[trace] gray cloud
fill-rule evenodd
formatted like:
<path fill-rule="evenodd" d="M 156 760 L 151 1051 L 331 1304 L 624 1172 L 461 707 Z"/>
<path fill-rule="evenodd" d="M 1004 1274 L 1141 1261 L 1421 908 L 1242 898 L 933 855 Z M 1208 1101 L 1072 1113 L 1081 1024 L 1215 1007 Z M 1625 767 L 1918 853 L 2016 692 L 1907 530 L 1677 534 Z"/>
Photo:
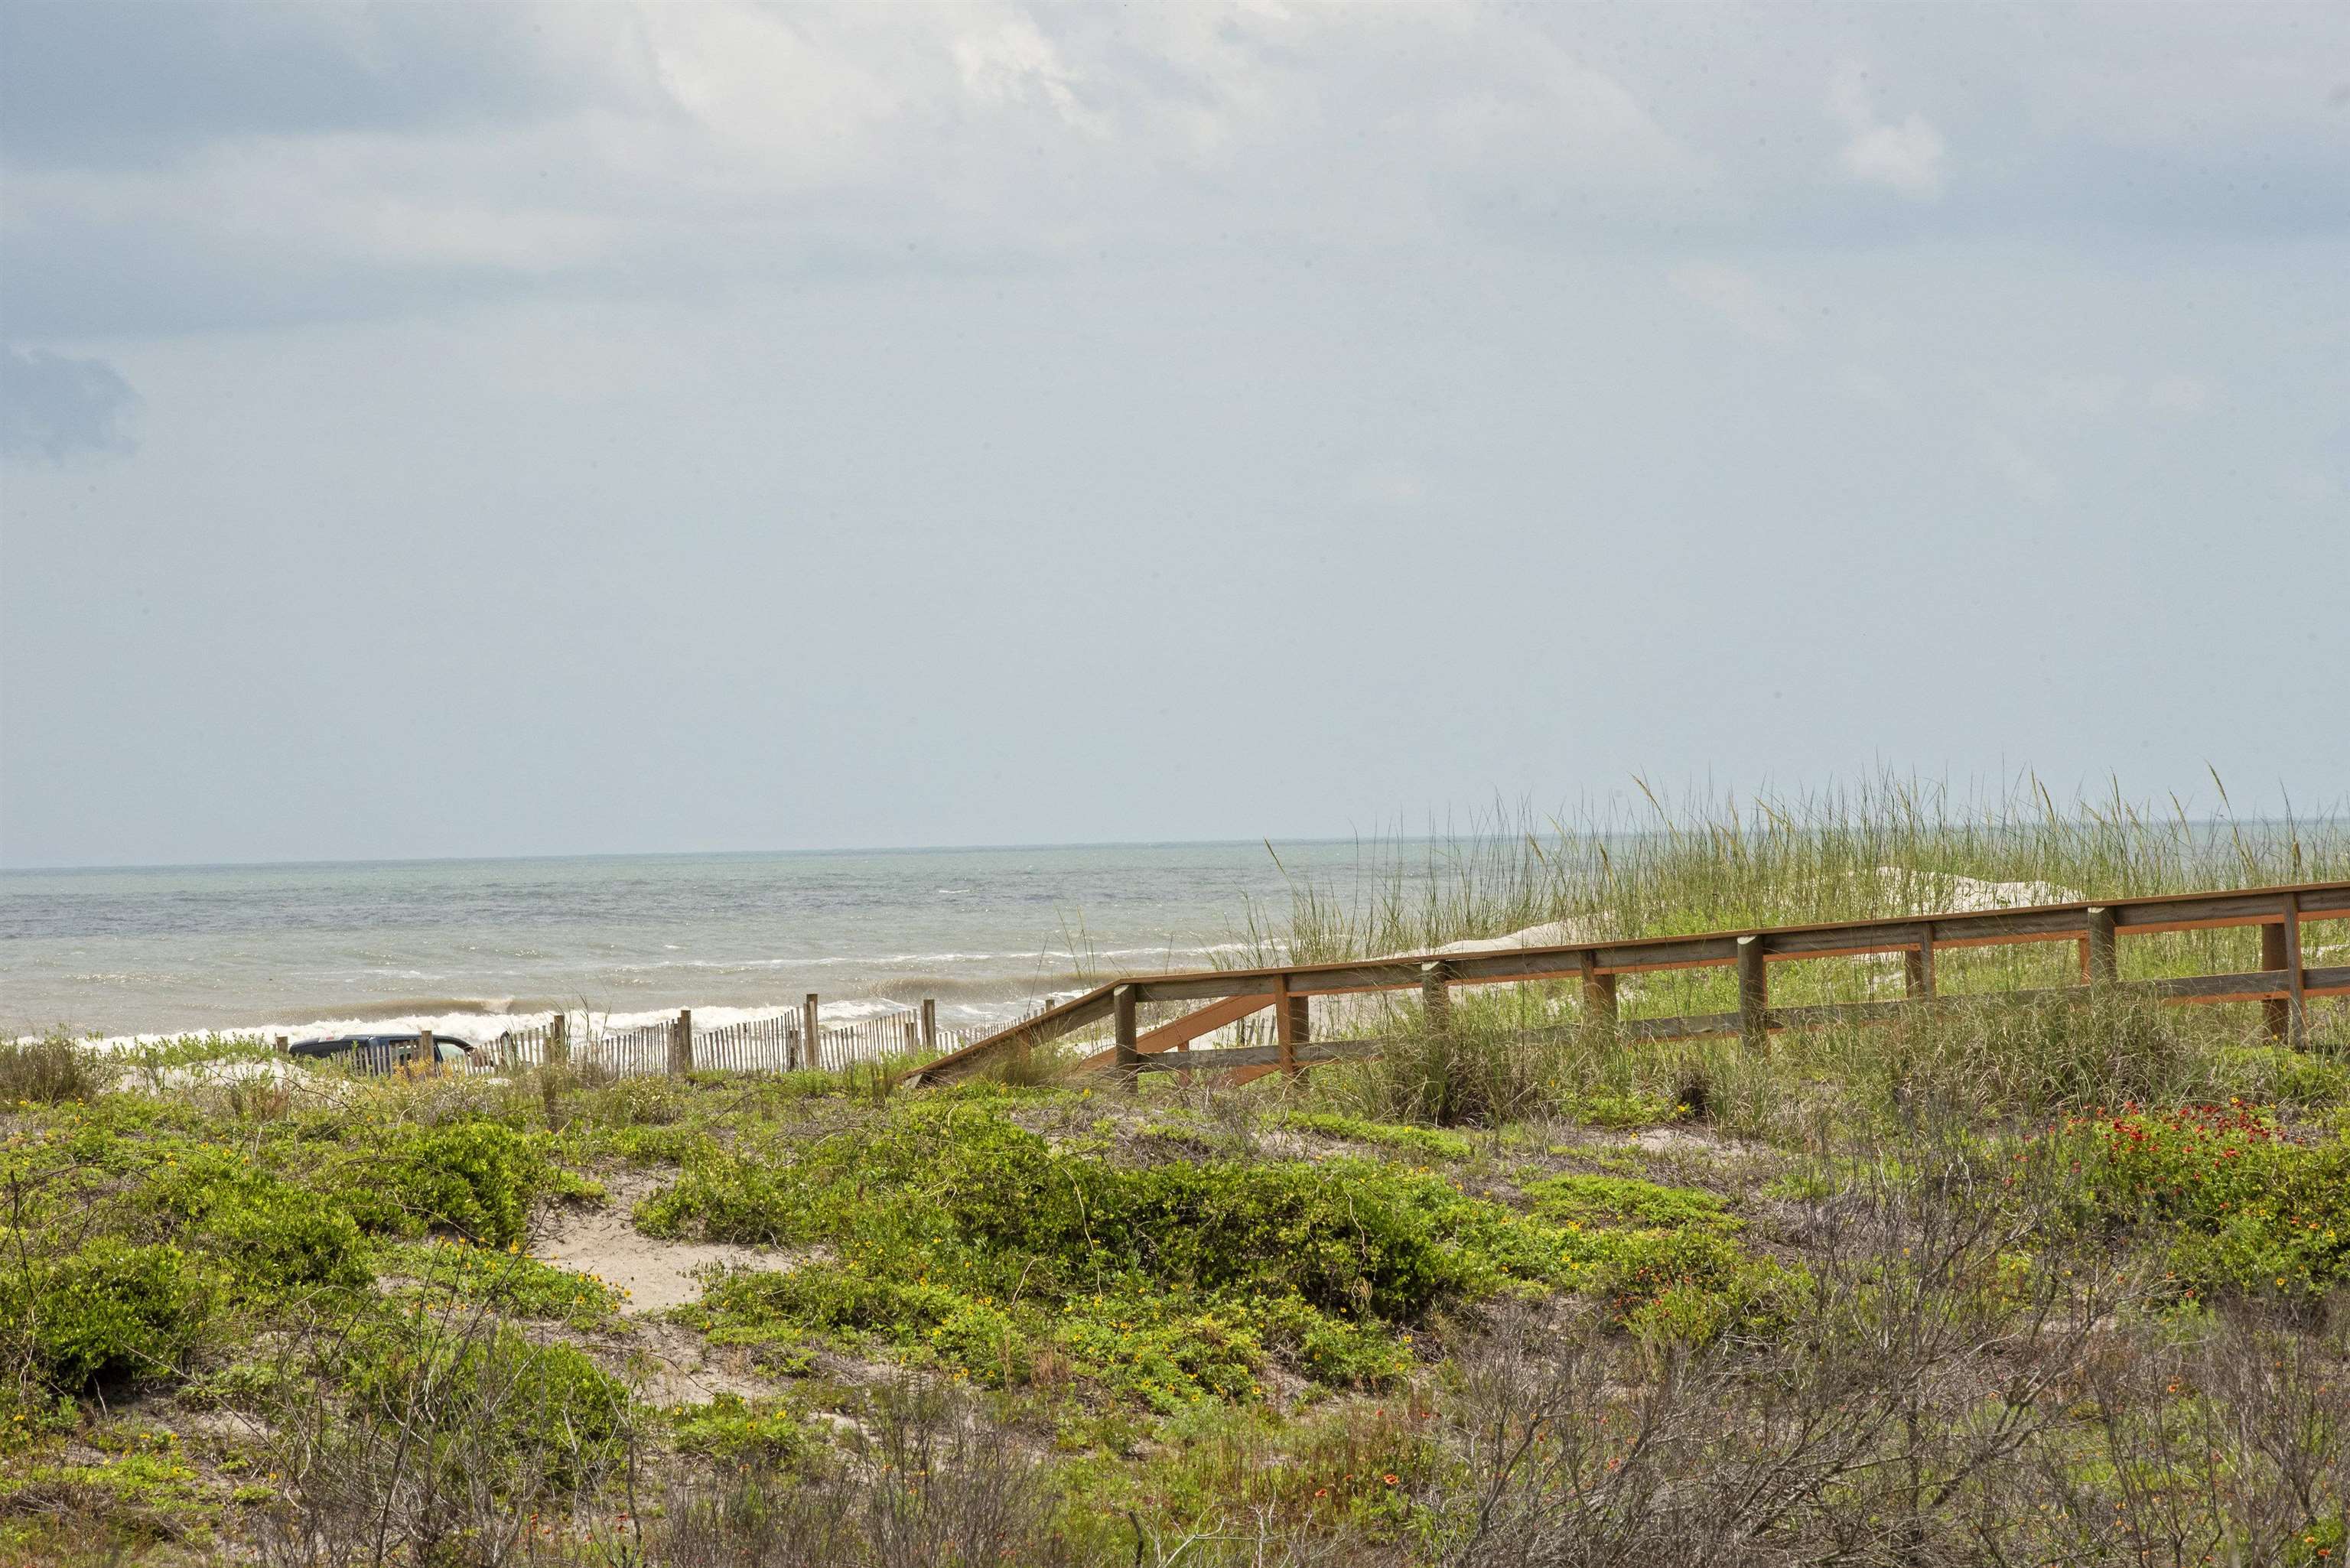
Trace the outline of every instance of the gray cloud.
<path fill-rule="evenodd" d="M 520 4 L 452 5 L 318 0 L 300 5 L 213 5 L 168 0 L 19 0 L 0 7 L 0 131 L 17 167 L 104 168 L 185 161 L 215 143 L 244 139 L 410 131 L 515 121 L 614 99 L 635 62 L 626 12 L 566 21 L 549 42 L 544 7 Z"/>
<path fill-rule="evenodd" d="M 858 6 L 319 5 L 316 6 L 84 4 L 1 6 L 11 218 L 0 244 L 20 338 L 386 317 L 526 291 L 706 298 L 715 290 L 851 270 L 1067 265 L 1224 248 L 1317 254 L 1446 243 L 1579 254 L 1592 247 L 1849 244 L 2142 234 L 2340 234 L 2350 226 L 2350 122 L 2327 99 L 2350 46 L 2350 11 L 2147 12 L 2119 28 L 2107 13 L 1722 8 Z M 1866 125 L 1831 114 L 1838 77 L 1866 67 Z"/>
<path fill-rule="evenodd" d="M 129 453 L 137 444 L 125 427 L 141 400 L 122 375 L 101 359 L 71 358 L 42 349 L 23 350 L 0 347 L 0 454 L 14 458 L 39 458 L 57 463 L 80 452 Z"/>

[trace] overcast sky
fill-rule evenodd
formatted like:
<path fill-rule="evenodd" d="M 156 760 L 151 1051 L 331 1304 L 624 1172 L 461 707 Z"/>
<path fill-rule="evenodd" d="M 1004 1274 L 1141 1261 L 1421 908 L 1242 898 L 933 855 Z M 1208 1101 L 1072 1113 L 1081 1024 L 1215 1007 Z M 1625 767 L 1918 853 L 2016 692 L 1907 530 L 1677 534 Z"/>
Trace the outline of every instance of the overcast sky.
<path fill-rule="evenodd" d="M 0 0 L 5 530 L 0 539 L 0 862 L 28 865 L 1336 835 L 1504 796 L 1544 805 L 1651 780 L 1794 787 L 1889 765 L 1965 782 L 2034 765 L 2051 782 L 2211 798 L 2206 763 L 2247 803 L 2337 804 L 2350 789 L 2350 5 L 1669 7 L 158 4 Z"/>

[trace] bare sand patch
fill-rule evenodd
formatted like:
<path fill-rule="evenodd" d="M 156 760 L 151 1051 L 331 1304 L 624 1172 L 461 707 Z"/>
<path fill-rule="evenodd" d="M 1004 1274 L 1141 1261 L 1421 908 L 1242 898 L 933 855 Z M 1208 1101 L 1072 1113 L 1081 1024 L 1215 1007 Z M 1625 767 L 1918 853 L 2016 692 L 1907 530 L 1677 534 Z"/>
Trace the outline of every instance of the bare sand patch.
<path fill-rule="evenodd" d="M 622 1176 L 606 1181 L 610 1202 L 598 1210 L 560 1209 L 550 1212 L 529 1249 L 535 1258 L 596 1277 L 625 1293 L 626 1310 L 637 1314 L 652 1314 L 699 1300 L 706 1272 L 731 1268 L 775 1270 L 803 1261 L 802 1255 L 744 1245 L 671 1241 L 646 1236 L 636 1229 L 629 1216 L 635 1203 L 657 1185 L 649 1179 Z"/>
<path fill-rule="evenodd" d="M 671 1324 L 645 1323 L 629 1351 L 629 1363 L 639 1379 L 637 1395 L 648 1403 L 659 1406 L 705 1404 L 722 1393 L 754 1397 L 774 1392 L 774 1385 L 753 1371 L 748 1353 L 739 1347 L 712 1348 L 694 1334 Z"/>

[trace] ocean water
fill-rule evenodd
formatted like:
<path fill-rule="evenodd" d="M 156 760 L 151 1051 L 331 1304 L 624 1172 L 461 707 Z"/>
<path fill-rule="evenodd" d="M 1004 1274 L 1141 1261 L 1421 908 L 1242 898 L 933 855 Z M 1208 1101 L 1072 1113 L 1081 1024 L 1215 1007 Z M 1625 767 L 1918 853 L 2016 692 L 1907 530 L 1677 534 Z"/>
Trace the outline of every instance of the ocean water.
<path fill-rule="evenodd" d="M 1012 1020 L 1046 996 L 1078 989 L 1082 972 L 1207 967 L 1236 943 L 1250 903 L 1284 911 L 1288 875 L 1345 879 L 1357 862 L 1355 845 L 1250 843 L 648 857 L 0 872 L 0 1032 L 16 1035 L 58 1026 L 113 1038 L 213 1031 L 300 1034 L 420 1026 L 474 1041 L 583 1005 L 619 1028 L 691 1006 L 706 1025 L 770 1014 L 818 992 L 827 1020 L 843 1021 L 936 997 L 942 1025 L 963 1028 Z"/>

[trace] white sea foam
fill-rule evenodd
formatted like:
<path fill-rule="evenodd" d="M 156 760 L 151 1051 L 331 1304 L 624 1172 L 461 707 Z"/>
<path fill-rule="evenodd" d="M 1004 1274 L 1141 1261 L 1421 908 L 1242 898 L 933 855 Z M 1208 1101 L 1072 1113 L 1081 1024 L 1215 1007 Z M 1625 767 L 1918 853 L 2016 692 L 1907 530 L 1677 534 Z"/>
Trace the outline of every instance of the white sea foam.
<path fill-rule="evenodd" d="M 554 1009 L 513 1012 L 445 1011 L 353 1017 L 319 1017 L 302 1022 L 273 1022 L 198 1032 L 112 1035 L 90 1039 L 85 1043 L 104 1050 L 132 1050 L 192 1038 L 250 1039 L 266 1043 L 351 1035 L 413 1033 L 428 1026 L 435 1035 L 481 1045 L 507 1033 L 547 1027 L 557 1014 Z M 617 1033 L 670 1023 L 678 1015 L 675 1009 L 610 1011 L 568 1009 L 568 1028 L 579 1038 L 589 1033 Z M 820 1026 L 843 1026 L 915 1012 L 907 1002 L 882 996 L 820 1001 L 818 1013 Z M 755 1006 L 698 1006 L 691 1009 L 697 1032 L 799 1015 L 798 1003 Z M 989 1007 L 941 1005 L 939 1012 L 942 1025 L 962 1028 L 1011 1022 L 1037 1004 L 1028 1001 Z"/>

